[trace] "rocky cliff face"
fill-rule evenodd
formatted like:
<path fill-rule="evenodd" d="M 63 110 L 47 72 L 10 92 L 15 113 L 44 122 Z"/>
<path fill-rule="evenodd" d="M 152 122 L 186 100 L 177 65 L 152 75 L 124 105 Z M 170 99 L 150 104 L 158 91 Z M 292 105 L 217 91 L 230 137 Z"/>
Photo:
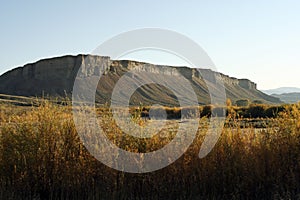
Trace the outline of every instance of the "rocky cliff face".
<path fill-rule="evenodd" d="M 213 82 L 216 78 L 220 78 L 224 83 L 226 89 L 227 97 L 234 100 L 246 98 L 252 100 L 262 100 L 268 103 L 280 103 L 279 99 L 267 95 L 261 92 L 256 89 L 256 84 L 247 79 L 238 79 L 206 69 L 194 69 L 186 67 L 176 67 L 160 65 L 156 65 L 134 61 L 126 60 L 112 60 L 108 57 L 85 55 L 80 55 L 76 56 L 66 56 L 46 59 L 11 70 L 0 76 L 0 93 L 17 95 L 32 96 L 50 95 L 51 96 L 60 96 L 71 95 L 75 78 L 77 74 L 89 77 L 97 76 L 103 74 L 98 87 L 99 91 L 96 95 L 98 101 L 102 103 L 109 101 L 109 96 L 118 79 L 128 71 L 134 69 L 138 71 L 145 71 L 158 74 L 175 76 L 183 76 L 190 81 L 200 101 L 204 104 L 209 103 L 209 95 L 201 74 L 209 74 L 209 80 Z M 149 88 L 142 88 L 135 94 L 137 101 L 145 101 L 149 103 L 153 102 L 169 104 L 169 105 L 176 104 L 176 100 L 170 92 L 165 88 L 160 88 L 157 86 L 151 86 L 151 90 L 156 94 L 155 96 L 148 94 L 140 95 L 149 92 Z M 87 59 L 89 65 L 82 68 L 80 72 L 78 71 L 81 65 L 86 63 Z M 167 102 L 158 102 L 163 100 L 168 98 Z"/>

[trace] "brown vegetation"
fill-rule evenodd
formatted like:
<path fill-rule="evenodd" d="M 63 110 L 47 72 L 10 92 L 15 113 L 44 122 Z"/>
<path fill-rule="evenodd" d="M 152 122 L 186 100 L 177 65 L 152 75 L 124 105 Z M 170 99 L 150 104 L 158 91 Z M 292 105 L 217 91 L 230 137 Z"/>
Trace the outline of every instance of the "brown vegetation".
<path fill-rule="evenodd" d="M 227 122 L 232 121 L 223 131 L 217 144 L 207 157 L 199 160 L 198 153 L 205 134 L 205 124 L 199 128 L 197 136 L 188 150 L 181 158 L 171 165 L 161 170 L 145 174 L 130 174 L 116 171 L 104 165 L 91 156 L 80 141 L 73 123 L 70 106 L 60 106 L 45 102 L 37 107 L 21 107 L 4 104 L 0 106 L 0 199 L 300 199 L 300 105 L 284 106 L 278 106 L 252 105 L 246 108 L 240 107 L 229 107 Z M 147 151 L 160 147 L 168 141 L 159 139 L 134 141 L 129 137 L 124 136 L 109 116 L 108 109 L 104 108 L 97 110 L 105 120 L 102 128 L 106 130 L 109 137 L 118 145 L 132 151 Z M 265 113 L 264 117 L 275 117 L 271 124 L 259 133 L 253 128 L 241 129 L 238 119 L 242 117 L 260 117 L 261 113 Z M 167 108 L 166 113 L 177 116 L 181 109 Z M 199 108 L 202 114 L 205 110 L 209 114 L 210 106 Z M 147 108 L 142 108 L 140 112 L 147 113 Z M 137 120 L 146 120 L 136 115 Z M 168 139 L 172 139 L 172 133 Z M 206 116 L 201 119 L 206 120 Z"/>

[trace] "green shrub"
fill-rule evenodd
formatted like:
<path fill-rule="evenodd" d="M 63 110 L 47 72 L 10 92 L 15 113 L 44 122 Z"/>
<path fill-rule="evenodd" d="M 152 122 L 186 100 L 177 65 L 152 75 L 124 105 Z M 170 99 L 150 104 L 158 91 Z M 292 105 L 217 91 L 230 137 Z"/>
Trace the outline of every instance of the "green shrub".
<path fill-rule="evenodd" d="M 247 111 L 248 115 L 247 117 L 254 118 L 264 118 L 265 116 L 265 109 L 266 109 L 265 105 L 250 105 L 250 106 Z"/>
<path fill-rule="evenodd" d="M 263 104 L 265 103 L 261 100 L 255 100 L 251 103 L 256 104 Z"/>
<path fill-rule="evenodd" d="M 242 100 L 237 100 L 236 103 L 237 106 L 248 106 L 249 104 L 249 100 L 247 99 L 240 99 Z"/>

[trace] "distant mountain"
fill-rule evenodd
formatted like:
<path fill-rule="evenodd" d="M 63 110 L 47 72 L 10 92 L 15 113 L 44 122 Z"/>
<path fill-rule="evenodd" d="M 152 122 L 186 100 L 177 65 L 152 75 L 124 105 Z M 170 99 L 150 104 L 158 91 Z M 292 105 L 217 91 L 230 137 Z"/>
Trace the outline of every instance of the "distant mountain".
<path fill-rule="evenodd" d="M 262 90 L 262 92 L 263 92 L 270 95 L 275 94 L 291 93 L 300 93 L 300 88 L 294 87 L 282 87 L 273 89 L 266 90 Z"/>
<path fill-rule="evenodd" d="M 272 96 L 279 98 L 284 102 L 287 103 L 296 103 L 300 101 L 300 93 L 298 92 L 293 92 L 295 93 L 290 93 L 276 94 L 272 94 Z"/>
<path fill-rule="evenodd" d="M 118 80 L 127 72 L 134 68 L 140 71 L 145 71 L 156 74 L 162 75 L 165 77 L 172 77 L 172 80 L 175 84 L 180 83 L 179 78 L 183 76 L 189 81 L 197 96 L 200 104 L 210 104 L 210 97 L 206 83 L 200 74 L 204 73 L 209 74 L 211 83 L 207 83 L 213 85 L 217 78 L 223 79 L 227 97 L 233 102 L 242 99 L 247 99 L 251 101 L 258 100 L 263 102 L 272 104 L 281 102 L 278 98 L 270 96 L 256 89 L 256 84 L 247 79 L 241 79 L 233 78 L 223 74 L 206 69 L 199 69 L 200 73 L 196 69 L 185 67 L 177 67 L 161 65 L 157 65 L 127 60 L 112 60 L 108 57 L 88 55 L 78 55 L 76 56 L 66 56 L 44 59 L 37 62 L 13 69 L 0 76 L 0 93 L 4 94 L 28 96 L 37 96 L 48 95 L 56 97 L 60 97 L 71 96 L 73 88 L 74 81 L 80 67 L 88 57 L 91 63 L 80 70 L 80 76 L 88 77 L 84 84 L 89 85 L 90 81 L 94 80 L 99 73 L 103 74 L 99 82 L 95 96 L 96 102 L 101 103 L 110 103 L 111 94 Z M 161 85 L 153 84 L 149 84 L 141 87 L 135 91 L 131 97 L 130 104 L 135 105 L 141 102 L 145 105 L 157 103 L 164 105 L 178 105 L 177 99 L 173 92 Z M 104 72 L 101 67 L 104 59 L 108 60 L 107 65 Z M 180 90 L 187 90 L 181 84 L 177 84 Z M 130 87 L 125 82 L 123 88 Z M 88 88 L 83 85 L 82 87 Z"/>

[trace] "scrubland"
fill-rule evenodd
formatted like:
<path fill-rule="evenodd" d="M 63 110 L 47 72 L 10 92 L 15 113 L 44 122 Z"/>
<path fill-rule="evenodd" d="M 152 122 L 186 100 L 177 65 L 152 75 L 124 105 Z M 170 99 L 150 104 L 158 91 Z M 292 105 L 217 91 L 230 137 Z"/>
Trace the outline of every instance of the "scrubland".
<path fill-rule="evenodd" d="M 18 106 L 5 103 L 0 104 L 0 199 L 300 199 L 300 104 L 282 106 L 275 107 L 263 105 L 241 108 L 232 106 L 228 107 L 225 126 L 217 143 L 211 152 L 206 157 L 199 159 L 198 154 L 207 130 L 207 119 L 212 108 L 203 107 L 199 108 L 201 115 L 199 129 L 193 143 L 185 153 L 174 163 L 160 170 L 143 174 L 136 174 L 121 172 L 110 168 L 95 159 L 87 150 L 79 138 L 73 122 L 71 106 L 60 105 L 45 101 L 41 101 L 37 106 Z M 161 129 L 165 137 L 158 135 L 150 139 L 138 139 L 125 135 L 116 124 L 112 118 L 108 108 L 98 108 L 99 121 L 108 138 L 118 146 L 128 151 L 137 152 L 149 152 L 160 148 L 169 142 L 174 136 L 177 127 Z M 147 123 L 147 108 L 132 108 L 132 120 L 142 126 Z M 269 119 L 268 123 L 257 132 L 257 128 L 250 123 L 246 129 L 240 124 L 246 119 L 254 119 L 258 120 Z M 180 108 L 166 108 L 169 118 L 176 119 L 180 114 Z"/>

